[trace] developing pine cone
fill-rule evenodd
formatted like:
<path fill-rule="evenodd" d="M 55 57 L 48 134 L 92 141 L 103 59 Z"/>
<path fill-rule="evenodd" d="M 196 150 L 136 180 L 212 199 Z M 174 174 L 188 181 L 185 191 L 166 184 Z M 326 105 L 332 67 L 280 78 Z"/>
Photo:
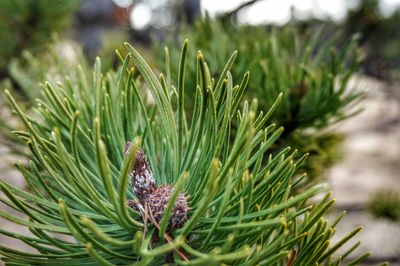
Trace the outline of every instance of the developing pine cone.
<path fill-rule="evenodd" d="M 148 161 L 142 150 L 138 149 L 136 153 L 136 158 L 134 164 L 130 173 L 132 187 L 135 194 L 139 201 L 143 204 L 143 202 L 146 198 L 149 193 L 156 188 L 155 184 L 155 180 Z M 124 153 L 126 155 L 132 145 L 131 142 L 128 142 L 125 147 Z"/>
<path fill-rule="evenodd" d="M 163 184 L 159 187 L 156 187 L 154 177 L 146 157 L 142 150 L 138 150 L 136 154 L 136 159 L 130 174 L 133 191 L 140 202 L 129 200 L 127 205 L 139 211 L 143 217 L 146 205 L 149 212 L 150 212 L 156 223 L 160 223 L 166 207 L 167 207 L 169 199 L 173 193 L 174 189 L 172 185 L 167 185 Z M 188 198 L 186 194 L 181 192 L 177 197 L 173 208 L 168 227 L 170 229 L 175 229 L 180 228 L 184 225 L 188 218 L 188 212 L 190 209 L 187 202 Z M 128 142 L 125 148 L 125 155 L 132 144 Z"/>

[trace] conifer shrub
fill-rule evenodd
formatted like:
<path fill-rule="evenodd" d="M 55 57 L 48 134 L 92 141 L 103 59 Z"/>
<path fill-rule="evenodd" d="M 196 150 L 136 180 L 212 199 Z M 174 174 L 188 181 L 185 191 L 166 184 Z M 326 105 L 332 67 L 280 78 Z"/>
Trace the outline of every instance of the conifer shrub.
<path fill-rule="evenodd" d="M 145 61 L 133 47 L 126 43 L 129 53 L 117 71 L 101 72 L 101 60 L 97 59 L 90 80 L 84 75 L 77 75 L 77 81 L 61 83 L 56 87 L 47 82 L 42 89 L 43 96 L 34 108 L 35 114 L 25 113 L 8 90 L 5 94 L 12 109 L 23 123 L 25 128 L 13 132 L 30 148 L 31 160 L 28 165 L 21 163 L 16 164 L 27 182 L 27 190 L 22 190 L 4 181 L 0 180 L 1 201 L 13 209 L 24 214 L 25 219 L 0 210 L 1 217 L 26 227 L 32 235 L 0 229 L 1 234 L 17 239 L 35 249 L 36 253 L 13 249 L 2 242 L 0 246 L 1 259 L 8 265 L 159 265 L 163 263 L 178 265 L 340 265 L 355 265 L 369 254 L 345 261 L 359 243 L 346 250 L 338 249 L 361 229 L 357 228 L 337 243 L 332 243 L 335 227 L 344 214 L 329 223 L 324 216 L 335 203 L 323 185 L 313 186 L 302 191 L 295 191 L 305 176 L 293 175 L 308 156 L 287 147 L 272 155 L 273 144 L 281 137 L 282 129 L 274 124 L 267 125 L 282 98 L 281 94 L 276 97 L 268 112 L 257 112 L 257 101 L 241 101 L 249 79 L 248 73 L 240 81 L 230 73 L 236 54 L 231 56 L 217 79 L 212 78 L 209 66 L 201 52 L 196 53 L 197 66 L 195 88 L 188 87 L 186 73 L 188 45 L 185 41 L 179 61 L 177 86 L 172 86 L 170 72 L 157 77 Z M 185 111 L 185 94 L 190 88 L 196 91 L 195 100 L 189 111 Z M 311 204 L 310 198 L 322 192 L 326 196 Z M 178 63 L 167 58 L 167 64 Z M 231 130 L 234 122 L 236 128 L 234 135 Z M 150 91 L 152 102 L 147 98 Z M 135 80 L 135 72 L 140 74 Z"/>

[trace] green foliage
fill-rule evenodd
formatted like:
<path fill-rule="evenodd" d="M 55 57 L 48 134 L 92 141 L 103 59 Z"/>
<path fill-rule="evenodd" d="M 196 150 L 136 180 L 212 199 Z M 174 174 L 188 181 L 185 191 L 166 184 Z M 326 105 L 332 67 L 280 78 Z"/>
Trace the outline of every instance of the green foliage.
<path fill-rule="evenodd" d="M 313 265 L 318 264 L 341 265 L 348 255 L 359 243 L 349 250 L 338 253 L 338 249 L 361 229 L 356 229 L 338 243 L 330 243 L 336 225 L 343 215 L 330 224 L 324 217 L 334 203 L 329 192 L 322 200 L 311 205 L 308 200 L 325 189 L 321 185 L 299 192 L 293 193 L 304 177 L 292 175 L 307 157 L 287 147 L 275 155 L 267 155 L 283 131 L 273 124 L 265 126 L 283 96 L 279 94 L 268 113 L 257 113 L 257 101 L 240 103 L 248 75 L 236 86 L 230 69 L 236 54 L 232 56 L 218 79 L 214 80 L 201 52 L 197 53 L 196 90 L 195 102 L 190 112 L 185 112 L 184 96 L 188 87 L 185 82 L 187 42 L 185 42 L 180 59 L 177 87 L 172 86 L 170 73 L 158 78 L 135 49 L 127 44 L 129 52 L 118 71 L 102 74 L 100 59 L 96 60 L 91 81 L 77 68 L 77 82 L 66 82 L 55 87 L 47 83 L 42 89 L 43 97 L 35 108 L 37 119 L 23 112 L 11 94 L 6 90 L 7 100 L 26 128 L 14 132 L 30 149 L 32 159 L 28 166 L 17 164 L 28 185 L 27 192 L 0 180 L 1 201 L 16 210 L 25 214 L 27 220 L 0 210 L 1 217 L 25 226 L 32 232 L 33 237 L 0 229 L 1 234 L 18 239 L 37 250 L 39 254 L 15 250 L 4 245 L 0 246 L 2 260 L 11 265 L 31 264 L 106 265 L 159 265 L 171 257 L 176 265 L 219 265 L 223 263 L 231 265 Z M 185 191 L 190 197 L 189 221 L 166 237 L 154 222 L 143 223 L 138 212 L 127 206 L 127 200 L 136 198 L 129 184 L 129 172 L 135 159 L 135 151 L 140 147 L 148 157 L 157 184 L 173 184 L 175 189 Z M 124 157 L 124 148 L 127 141 L 133 141 L 133 147 Z M 354 265 L 366 257 L 368 253 L 346 264 Z M 140 77 L 133 79 L 134 71 L 140 71 Z M 59 235 L 73 236 L 73 240 L 67 240 Z M 154 104 L 146 96 L 150 91 Z M 234 136 L 231 129 L 234 122 L 236 129 Z M 130 68 L 130 62 L 134 63 L 135 69 Z M 166 222 L 161 220 L 161 229 Z"/>
<path fill-rule="evenodd" d="M 45 80 L 54 86 L 59 82 L 66 82 L 65 77 L 69 78 L 71 83 L 77 81 L 77 74 L 74 70 L 76 65 L 80 63 L 83 72 L 79 73 L 89 76 L 92 69 L 88 66 L 90 59 L 87 58 L 79 45 L 72 41 L 58 37 L 60 36 L 54 36 L 49 43 L 45 45 L 45 52 L 37 53 L 27 50 L 22 52 L 20 57 L 12 59 L 9 64 L 9 75 L 19 89 L 21 96 L 25 98 L 28 104 L 32 104 L 36 98 L 40 98 L 41 88 Z M 102 62 L 102 70 L 107 71 L 113 68 L 121 54 L 115 55 L 116 47 L 122 49 L 123 37 L 124 35 L 120 32 L 117 31 L 113 32 L 109 32 L 105 38 L 104 46 L 99 55 L 105 58 Z"/>
<path fill-rule="evenodd" d="M 28 49 L 34 49 L 43 48 L 44 44 L 48 42 L 48 40 L 52 33 L 64 29 L 69 25 L 72 12 L 78 7 L 79 0 L 55 0 L 50 2 L 47 0 L 2 0 L 0 3 L 0 74 L 4 72 L 10 59 L 14 57 L 18 57 L 23 50 Z"/>
<path fill-rule="evenodd" d="M 9 74 L 11 78 L 15 83 L 21 92 L 22 96 L 26 98 L 28 104 L 33 104 L 36 98 L 40 97 L 41 87 L 46 80 L 55 87 L 58 82 L 66 82 L 65 77 L 68 77 L 71 82 L 77 82 L 77 75 L 74 70 L 78 62 L 86 72 L 89 72 L 86 70 L 88 64 L 80 48 L 72 42 L 64 41 L 55 38 L 52 42 L 46 45 L 46 53 L 33 53 L 27 50 L 23 51 L 20 57 L 12 59 L 9 64 Z M 89 73 L 84 74 L 89 76 Z"/>
<path fill-rule="evenodd" d="M 369 204 L 368 208 L 371 213 L 376 216 L 386 218 L 393 220 L 398 221 L 400 220 L 400 193 L 392 189 L 382 189 L 374 194 L 371 198 Z"/>
<path fill-rule="evenodd" d="M 102 69 L 106 71 L 110 69 L 114 69 L 118 65 L 119 61 L 118 60 L 118 56 L 116 56 L 116 49 L 120 53 L 124 53 L 119 56 L 127 56 L 123 45 L 124 41 L 129 40 L 130 38 L 130 33 L 123 27 L 109 30 L 103 34 L 102 39 L 102 45 L 101 50 L 97 52 L 98 56 L 102 58 Z"/>
<path fill-rule="evenodd" d="M 68 41 L 62 41 L 55 37 L 53 41 L 45 45 L 47 52 L 37 53 L 33 53 L 27 50 L 23 51 L 19 58 L 14 58 L 9 62 L 8 71 L 9 79 L 5 79 L 0 85 L 0 87 L 9 89 L 16 92 L 18 97 L 24 101 L 23 108 L 28 110 L 36 102 L 36 98 L 43 98 L 42 91 L 45 81 L 49 82 L 53 86 L 57 86 L 59 82 L 64 83 L 69 82 L 76 83 L 78 80 L 78 75 L 84 75 L 88 78 L 90 74 L 86 59 L 83 55 L 81 50 L 75 43 Z M 0 118 L 0 135 L 4 145 L 8 146 L 12 152 L 23 156 L 27 156 L 26 149 L 21 148 L 20 141 L 11 133 L 14 120 L 3 114 Z M 80 71 L 74 71 L 78 63 L 82 66 Z"/>
<path fill-rule="evenodd" d="M 349 79 L 359 65 L 359 58 L 356 53 L 357 36 L 353 37 L 345 46 L 338 50 L 334 48 L 338 36 L 327 37 L 322 30 L 310 32 L 301 32 L 294 27 L 272 28 L 248 26 L 232 26 L 208 19 L 197 21 L 196 26 L 183 29 L 179 35 L 167 41 L 167 46 L 170 47 L 171 61 L 176 62 L 179 58 L 179 46 L 183 39 L 189 37 L 194 44 L 190 53 L 194 54 L 196 50 L 201 50 L 209 60 L 210 69 L 222 70 L 229 55 L 236 49 L 238 50 L 238 61 L 231 69 L 233 76 L 250 71 L 251 77 L 248 82 L 248 88 L 244 93 L 244 97 L 249 100 L 257 98 L 260 110 L 266 113 L 279 94 L 283 93 L 282 103 L 272 115 L 272 121 L 285 128 L 282 138 L 278 141 L 277 152 L 288 145 L 310 153 L 312 160 L 320 162 L 319 166 L 306 165 L 312 178 L 323 174 L 321 170 L 327 168 L 335 159 L 335 152 L 338 141 L 329 142 L 327 147 L 326 134 L 322 131 L 327 127 L 355 113 L 349 113 L 348 109 L 355 105 L 361 98 L 360 94 L 347 88 Z M 196 81 L 196 61 L 190 61 L 187 70 L 187 80 L 189 91 L 186 100 L 186 106 L 192 106 L 194 101 Z M 171 66 L 172 84 L 176 85 L 177 67 Z M 156 52 L 161 50 L 156 41 L 154 53 L 160 58 L 162 57 Z M 212 72 L 212 77 L 217 77 L 221 72 Z M 333 139 L 339 140 L 341 138 L 330 133 Z M 169 71 L 160 63 L 161 71 Z"/>
<path fill-rule="evenodd" d="M 341 158 L 342 152 L 341 145 L 344 138 L 342 134 L 327 131 L 322 133 L 304 134 L 301 132 L 292 133 L 288 140 L 284 140 L 278 141 L 279 146 L 290 144 L 301 151 L 307 151 L 309 156 L 306 162 L 298 169 L 306 173 L 312 177 L 306 180 L 310 183 L 321 181 L 317 177 L 324 174 L 325 171 L 331 166 L 338 162 Z M 284 143 L 288 141 L 288 144 Z"/>

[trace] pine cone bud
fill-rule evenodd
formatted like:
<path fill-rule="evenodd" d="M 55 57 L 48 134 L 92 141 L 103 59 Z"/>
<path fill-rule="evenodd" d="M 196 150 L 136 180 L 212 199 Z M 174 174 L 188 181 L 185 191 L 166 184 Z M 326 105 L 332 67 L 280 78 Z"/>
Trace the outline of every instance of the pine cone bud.
<path fill-rule="evenodd" d="M 138 149 L 136 153 L 136 157 L 135 162 L 130 173 L 132 187 L 135 194 L 142 204 L 147 196 L 155 187 L 155 180 L 149 164 L 145 155 L 142 150 Z M 124 153 L 126 154 L 129 150 L 132 144 L 128 142 L 125 147 Z"/>
<path fill-rule="evenodd" d="M 160 223 L 170 198 L 174 191 L 173 185 L 166 186 L 164 183 L 161 187 L 156 187 L 155 180 L 146 157 L 142 150 L 139 149 L 136 154 L 135 162 L 130 173 L 131 181 L 133 190 L 138 200 L 128 200 L 127 204 L 130 207 L 141 213 L 142 219 L 145 214 L 147 217 L 145 205 L 148 207 L 147 211 L 150 212 L 156 223 Z M 190 209 L 188 206 L 188 198 L 185 193 L 180 192 L 177 197 L 171 215 L 168 226 L 168 230 L 180 228 L 184 225 L 188 218 L 188 213 Z M 125 147 L 124 152 L 126 156 L 132 144 L 128 142 Z"/>
<path fill-rule="evenodd" d="M 148 195 L 147 202 L 150 206 L 150 210 L 154 219 L 158 223 L 160 223 L 166 207 L 170 198 L 174 191 L 172 185 L 165 186 L 164 184 L 160 187 L 155 189 Z M 175 206 L 173 207 L 171 216 L 169 222 L 168 229 L 176 229 L 182 227 L 188 218 L 188 212 L 190 209 L 187 202 L 187 196 L 182 192 L 178 194 L 175 202 Z"/>

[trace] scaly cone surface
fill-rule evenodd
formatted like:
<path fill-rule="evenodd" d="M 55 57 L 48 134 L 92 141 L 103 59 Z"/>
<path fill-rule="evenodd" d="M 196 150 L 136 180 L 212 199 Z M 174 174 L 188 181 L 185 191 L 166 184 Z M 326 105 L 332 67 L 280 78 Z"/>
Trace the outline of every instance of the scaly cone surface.
<path fill-rule="evenodd" d="M 147 215 L 152 217 L 157 224 L 159 224 L 163 216 L 169 200 L 174 192 L 174 189 L 172 185 L 167 185 L 163 184 L 159 187 L 156 187 L 155 180 L 148 161 L 143 151 L 139 149 L 136 153 L 136 157 L 130 174 L 133 191 L 138 199 L 138 201 L 132 200 L 128 200 L 128 205 L 141 213 L 143 221 Z M 187 202 L 188 196 L 181 192 L 178 195 L 174 205 L 168 226 L 169 230 L 174 229 L 181 228 L 188 219 L 188 213 L 190 209 Z M 128 142 L 125 147 L 124 152 L 126 155 L 131 147 L 131 142 Z"/>

